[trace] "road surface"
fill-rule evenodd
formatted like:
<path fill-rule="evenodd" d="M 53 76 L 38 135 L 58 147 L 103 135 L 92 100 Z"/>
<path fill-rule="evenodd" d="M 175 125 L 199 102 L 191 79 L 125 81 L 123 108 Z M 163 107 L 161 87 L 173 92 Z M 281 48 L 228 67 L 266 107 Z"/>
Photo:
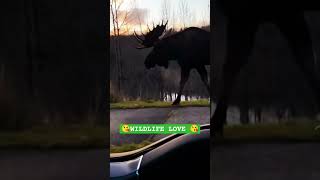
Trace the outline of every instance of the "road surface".
<path fill-rule="evenodd" d="M 314 143 L 290 144 L 291 143 L 279 144 L 273 143 L 275 144 L 253 144 L 221 145 L 214 148 L 213 155 L 212 179 L 217 180 L 291 180 L 320 180 L 320 144 Z"/>
<path fill-rule="evenodd" d="M 0 179 L 3 180 L 74 180 L 100 180 L 107 179 L 108 175 L 108 162 L 109 150 L 60 150 L 30 150 L 23 149 L 19 150 L 0 150 Z"/>
<path fill-rule="evenodd" d="M 162 123 L 160 124 L 169 123 L 173 124 L 186 123 L 194 123 L 205 124 L 209 123 L 210 111 L 209 107 L 170 107 L 168 108 L 151 108 L 135 109 L 115 110 L 111 110 L 110 115 L 110 140 L 112 145 L 118 145 L 130 143 L 139 143 L 145 140 L 157 140 L 165 136 L 162 135 L 119 135 L 119 127 L 121 123 L 134 123 L 153 124 Z"/>
<path fill-rule="evenodd" d="M 112 110 L 110 112 L 110 139 L 111 145 L 118 145 L 132 143 L 139 143 L 145 140 L 157 140 L 165 136 L 162 135 L 119 135 L 119 125 L 122 123 L 178 123 L 195 123 L 206 124 L 210 123 L 210 111 L 209 107 L 170 107 L 166 108 L 150 108 L 134 109 Z M 227 112 L 227 121 L 229 125 L 234 124 L 239 124 L 240 114 L 238 108 L 234 107 L 230 107 Z M 263 117 L 263 123 L 274 122 L 275 117 L 272 113 L 268 112 L 264 112 Z M 250 121 L 254 121 L 254 116 L 252 112 L 250 112 Z M 212 104 L 212 112 L 214 112 L 215 104 Z"/>

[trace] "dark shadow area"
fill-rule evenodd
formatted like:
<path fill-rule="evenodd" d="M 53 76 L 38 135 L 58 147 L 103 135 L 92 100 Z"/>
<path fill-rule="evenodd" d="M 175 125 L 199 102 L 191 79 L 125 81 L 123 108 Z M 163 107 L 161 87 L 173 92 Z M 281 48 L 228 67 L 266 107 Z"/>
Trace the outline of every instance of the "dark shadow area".
<path fill-rule="evenodd" d="M 216 0 L 212 6 L 212 31 L 212 48 L 211 61 L 212 67 L 211 82 L 212 86 L 211 93 L 212 100 L 211 123 L 212 152 L 211 157 L 211 179 L 262 179 L 266 178 L 279 179 L 317 179 L 317 168 L 313 150 L 318 148 L 319 136 L 318 126 L 320 97 L 319 90 L 319 32 L 319 6 L 309 1 L 287 4 L 281 1 L 246 1 Z"/>
<path fill-rule="evenodd" d="M 78 179 L 83 172 L 82 179 L 91 179 L 98 176 L 106 178 L 107 170 L 107 152 L 101 154 L 101 150 L 94 150 L 88 154 L 76 149 L 86 148 L 105 149 L 109 146 L 108 130 L 108 112 L 107 95 L 109 90 L 107 81 L 108 77 L 108 70 L 107 25 L 109 20 L 107 16 L 107 1 L 92 1 L 82 0 L 78 1 L 64 0 L 51 1 L 31 0 L 18 0 L 16 1 L 1 1 L 0 6 L 0 106 L 0 147 L 7 149 L 17 149 L 13 151 L 0 151 L 2 158 L 1 162 L 0 179 L 43 179 L 47 175 L 48 179 L 64 179 Z M 55 153 L 54 147 L 65 148 L 74 148 L 75 155 L 72 151 L 64 153 Z M 36 148 L 33 152 L 23 150 L 28 147 Z M 85 164 L 91 164 L 91 169 L 86 169 Z M 38 148 L 48 150 L 39 152 Z M 48 151 L 52 148 L 53 153 Z"/>

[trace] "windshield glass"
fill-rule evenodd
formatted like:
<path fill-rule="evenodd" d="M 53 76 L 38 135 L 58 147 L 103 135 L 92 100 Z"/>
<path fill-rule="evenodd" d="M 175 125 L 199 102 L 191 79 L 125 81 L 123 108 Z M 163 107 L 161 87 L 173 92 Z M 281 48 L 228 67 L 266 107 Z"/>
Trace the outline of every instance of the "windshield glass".
<path fill-rule="evenodd" d="M 111 1 L 110 8 L 110 86 L 110 141 L 111 153 L 124 152 L 140 148 L 171 134 L 120 134 L 120 126 L 129 124 L 195 124 L 200 125 L 209 123 L 210 116 L 209 91 L 210 57 L 209 58 L 210 36 L 210 0 L 196 1 L 191 0 L 181 1 L 165 1 L 161 0 L 153 1 L 143 0 L 132 1 Z M 116 16 L 120 12 L 121 16 Z"/>
<path fill-rule="evenodd" d="M 125 123 L 130 124 L 192 124 L 196 123 L 203 124 L 209 124 L 209 117 L 210 112 L 209 107 L 204 106 L 202 107 L 195 107 L 191 106 L 189 107 L 176 107 L 154 108 L 123 109 L 112 109 L 110 114 L 110 121 L 111 119 L 110 128 L 111 136 L 110 140 L 111 146 L 111 153 L 115 153 L 124 152 L 132 150 L 143 147 L 149 144 L 167 136 L 171 134 L 120 134 L 120 125 Z"/>

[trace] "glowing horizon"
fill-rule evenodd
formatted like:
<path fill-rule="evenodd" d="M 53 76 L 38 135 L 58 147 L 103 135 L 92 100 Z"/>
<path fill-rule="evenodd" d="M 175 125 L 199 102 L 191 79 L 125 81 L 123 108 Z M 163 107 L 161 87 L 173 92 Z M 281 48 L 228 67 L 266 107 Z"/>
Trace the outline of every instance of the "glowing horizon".
<path fill-rule="evenodd" d="M 147 25 L 152 28 L 154 22 L 155 25 L 160 24 L 162 20 L 167 20 L 163 18 L 168 18 L 168 22 L 167 29 L 173 28 L 176 30 L 186 27 L 194 26 L 199 27 L 209 25 L 210 21 L 210 0 L 156 0 L 152 1 L 148 0 L 117 0 L 117 2 L 123 1 L 118 16 L 122 25 L 120 29 L 120 35 L 128 35 L 133 34 L 134 29 L 139 35 L 142 31 L 144 33 L 148 30 Z M 187 12 L 187 16 L 186 18 L 182 16 L 181 6 L 184 2 Z M 112 15 L 110 11 L 110 35 L 113 35 L 113 28 Z M 164 1 L 166 1 L 169 8 L 164 8 Z M 124 17 L 126 17 L 126 21 L 123 21 Z M 167 9 L 166 13 L 164 9 Z"/>

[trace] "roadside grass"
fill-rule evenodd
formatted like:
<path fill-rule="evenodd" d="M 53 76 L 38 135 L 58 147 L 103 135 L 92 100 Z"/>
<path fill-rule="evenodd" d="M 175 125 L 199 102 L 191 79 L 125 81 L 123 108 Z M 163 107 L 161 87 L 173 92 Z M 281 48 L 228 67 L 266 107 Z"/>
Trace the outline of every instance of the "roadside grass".
<path fill-rule="evenodd" d="M 31 148 L 40 149 L 63 148 L 108 148 L 108 138 L 107 134 L 106 127 L 101 126 L 101 127 L 81 125 L 72 126 L 56 127 L 35 127 L 28 130 L 16 132 L 0 132 L 0 148 Z"/>
<path fill-rule="evenodd" d="M 144 147 L 152 143 L 152 141 L 144 140 L 143 142 L 139 143 L 134 143 L 119 145 L 120 146 L 115 145 L 111 145 L 110 148 L 110 153 L 119 153 L 131 151 Z"/>
<path fill-rule="evenodd" d="M 143 101 L 126 101 L 114 103 L 110 103 L 110 109 L 128 109 L 147 108 L 159 108 L 172 107 L 172 102 L 167 102 L 150 100 L 147 100 Z M 209 100 L 207 99 L 199 99 L 201 100 L 197 100 L 185 101 L 181 102 L 177 107 L 186 107 L 190 106 L 199 107 L 209 107 Z"/>
<path fill-rule="evenodd" d="M 225 135 L 224 139 L 228 141 L 255 141 L 259 142 L 268 141 L 316 141 L 320 140 L 320 129 L 316 129 L 320 124 L 318 123 L 314 123 L 308 122 L 310 123 L 294 122 L 290 122 L 286 123 L 282 123 L 276 124 L 277 123 L 267 124 L 243 125 L 234 125 L 225 127 Z"/>

